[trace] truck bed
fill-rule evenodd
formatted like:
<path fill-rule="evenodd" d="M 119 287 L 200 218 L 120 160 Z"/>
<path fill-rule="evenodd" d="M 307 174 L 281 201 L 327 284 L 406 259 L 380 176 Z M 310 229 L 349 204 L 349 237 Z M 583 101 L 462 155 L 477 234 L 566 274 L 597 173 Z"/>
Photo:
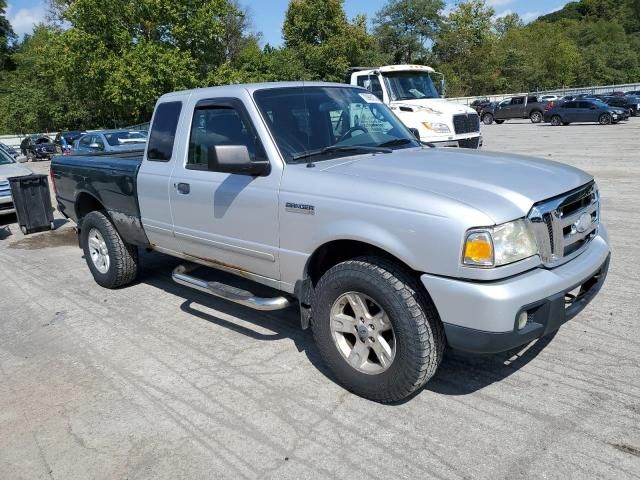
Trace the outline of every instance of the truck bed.
<path fill-rule="evenodd" d="M 92 154 L 75 154 L 64 156 L 54 156 L 51 165 L 51 172 L 56 188 L 56 197 L 59 210 L 66 216 L 80 223 L 84 212 L 76 210 L 77 200 L 88 195 L 101 205 L 108 214 L 124 240 L 129 243 L 143 246 L 149 244 L 141 224 L 137 193 L 137 176 L 143 157 L 143 152 L 138 150 L 123 152 L 103 152 Z"/>

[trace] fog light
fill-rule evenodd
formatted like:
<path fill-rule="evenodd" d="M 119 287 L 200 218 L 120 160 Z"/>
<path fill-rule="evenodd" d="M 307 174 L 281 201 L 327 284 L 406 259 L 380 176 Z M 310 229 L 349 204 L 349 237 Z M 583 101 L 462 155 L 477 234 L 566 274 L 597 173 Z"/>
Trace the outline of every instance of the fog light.
<path fill-rule="evenodd" d="M 528 314 L 525 310 L 518 315 L 517 322 L 517 328 L 518 330 L 522 330 L 526 325 L 528 320 Z"/>

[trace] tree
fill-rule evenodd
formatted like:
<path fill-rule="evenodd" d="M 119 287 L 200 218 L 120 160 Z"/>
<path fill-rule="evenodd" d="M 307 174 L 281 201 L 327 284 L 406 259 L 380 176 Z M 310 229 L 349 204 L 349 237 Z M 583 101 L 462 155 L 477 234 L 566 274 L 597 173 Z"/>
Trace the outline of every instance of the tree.
<path fill-rule="evenodd" d="M 223 65 L 233 62 L 243 50 L 257 43 L 257 37 L 248 33 L 249 23 L 247 13 L 233 0 L 185 0 L 178 2 L 167 0 L 110 0 L 108 9 L 100 0 L 52 0 L 53 26 L 38 26 L 32 36 L 19 46 L 14 56 L 17 65 L 16 72 L 2 82 L 0 103 L 7 118 L 4 129 L 14 128 L 18 119 L 26 130 L 111 127 L 144 122 L 149 119 L 155 102 L 159 96 L 170 91 L 220 83 L 215 75 Z"/>
<path fill-rule="evenodd" d="M 509 13 L 509 14 L 496 18 L 494 27 L 499 37 L 503 37 L 512 30 L 517 29 L 524 27 L 524 23 L 520 17 L 517 13 Z"/>
<path fill-rule="evenodd" d="M 366 30 L 366 17 L 359 16 L 350 24 L 343 7 L 343 0 L 291 0 L 285 16 L 283 35 L 285 42 L 285 49 L 289 50 L 302 66 L 301 79 L 336 81 L 342 80 L 349 66 L 368 60 L 365 55 L 374 45 L 373 39 Z"/>
<path fill-rule="evenodd" d="M 496 50 L 497 61 L 502 88 L 512 91 L 534 91 L 538 89 L 553 88 L 574 85 L 583 66 L 580 50 L 576 44 L 566 36 L 563 30 L 547 23 L 537 22 L 525 28 L 514 28 L 509 30 L 501 40 Z"/>
<path fill-rule="evenodd" d="M 441 13 L 445 5 L 444 0 L 389 0 L 377 14 L 374 20 L 374 34 L 379 41 L 380 47 L 384 52 L 388 53 L 394 63 L 412 63 L 426 60 L 428 50 L 428 42 L 433 41 L 441 26 Z"/>
<path fill-rule="evenodd" d="M 494 27 L 495 10 L 486 4 L 484 0 L 469 0 L 458 3 L 444 20 L 441 31 L 437 38 L 433 48 L 437 61 L 447 65 L 447 71 L 461 82 L 457 84 L 450 84 L 449 92 L 455 94 L 469 95 L 476 94 L 484 94 L 492 91 L 497 79 L 497 67 L 495 53 L 497 38 Z"/>
<path fill-rule="evenodd" d="M 4 70 L 11 66 L 10 58 L 10 54 L 12 50 L 12 44 L 16 38 L 15 34 L 6 16 L 6 0 L 0 0 L 0 71 Z"/>

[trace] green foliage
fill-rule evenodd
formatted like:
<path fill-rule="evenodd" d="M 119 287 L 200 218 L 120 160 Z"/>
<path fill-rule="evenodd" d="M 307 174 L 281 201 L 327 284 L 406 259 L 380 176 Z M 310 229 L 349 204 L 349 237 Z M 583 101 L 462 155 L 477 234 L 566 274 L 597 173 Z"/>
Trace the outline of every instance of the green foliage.
<path fill-rule="evenodd" d="M 450 72 L 459 80 L 455 83 L 449 85 L 449 95 L 468 95 L 478 92 L 484 92 L 494 87 L 496 81 L 497 71 L 495 50 L 498 38 L 493 27 L 495 11 L 492 7 L 487 6 L 484 0 L 467 0 L 459 3 L 444 20 L 442 29 L 433 47 L 434 52 L 439 63 L 447 65 Z"/>
<path fill-rule="evenodd" d="M 6 17 L 6 6 L 7 8 L 6 0 L 0 0 L 0 72 L 13 66 L 10 60 L 10 54 L 12 50 L 12 43 L 15 39 L 15 35 L 11 26 Z"/>
<path fill-rule="evenodd" d="M 444 0 L 389 0 L 376 15 L 374 22 L 375 27 L 374 33 L 380 44 L 389 54 L 393 63 L 412 63 L 426 60 L 429 54 L 427 42 L 434 39 L 441 26 L 441 13 L 445 5 Z"/>
<path fill-rule="evenodd" d="M 292 0 L 287 10 L 283 27 L 283 35 L 285 42 L 285 47 L 303 68 L 299 73 L 299 79 L 338 81 L 343 80 L 346 70 L 352 65 L 357 65 L 368 60 L 364 54 L 374 46 L 373 38 L 366 31 L 366 16 L 357 16 L 353 22 L 349 22 L 343 7 L 343 0 Z"/>

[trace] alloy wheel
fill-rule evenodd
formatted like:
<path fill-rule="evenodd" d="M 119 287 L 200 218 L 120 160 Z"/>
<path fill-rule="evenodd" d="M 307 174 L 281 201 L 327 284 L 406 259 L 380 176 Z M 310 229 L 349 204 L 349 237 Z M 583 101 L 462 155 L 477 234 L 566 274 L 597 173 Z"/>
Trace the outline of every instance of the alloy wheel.
<path fill-rule="evenodd" d="M 371 297 L 359 292 L 347 292 L 338 297 L 332 306 L 330 316 L 332 338 L 338 350 L 350 366 L 361 373 L 370 374 L 378 374 L 387 370 L 393 362 L 396 354 L 396 339 L 392 324 L 386 313 Z"/>
<path fill-rule="evenodd" d="M 95 228 L 92 228 L 89 233 L 88 238 L 88 245 L 91 258 L 93 264 L 100 273 L 105 274 L 108 272 L 110 265 L 110 259 L 108 249 L 103 237 L 99 230 Z"/>

